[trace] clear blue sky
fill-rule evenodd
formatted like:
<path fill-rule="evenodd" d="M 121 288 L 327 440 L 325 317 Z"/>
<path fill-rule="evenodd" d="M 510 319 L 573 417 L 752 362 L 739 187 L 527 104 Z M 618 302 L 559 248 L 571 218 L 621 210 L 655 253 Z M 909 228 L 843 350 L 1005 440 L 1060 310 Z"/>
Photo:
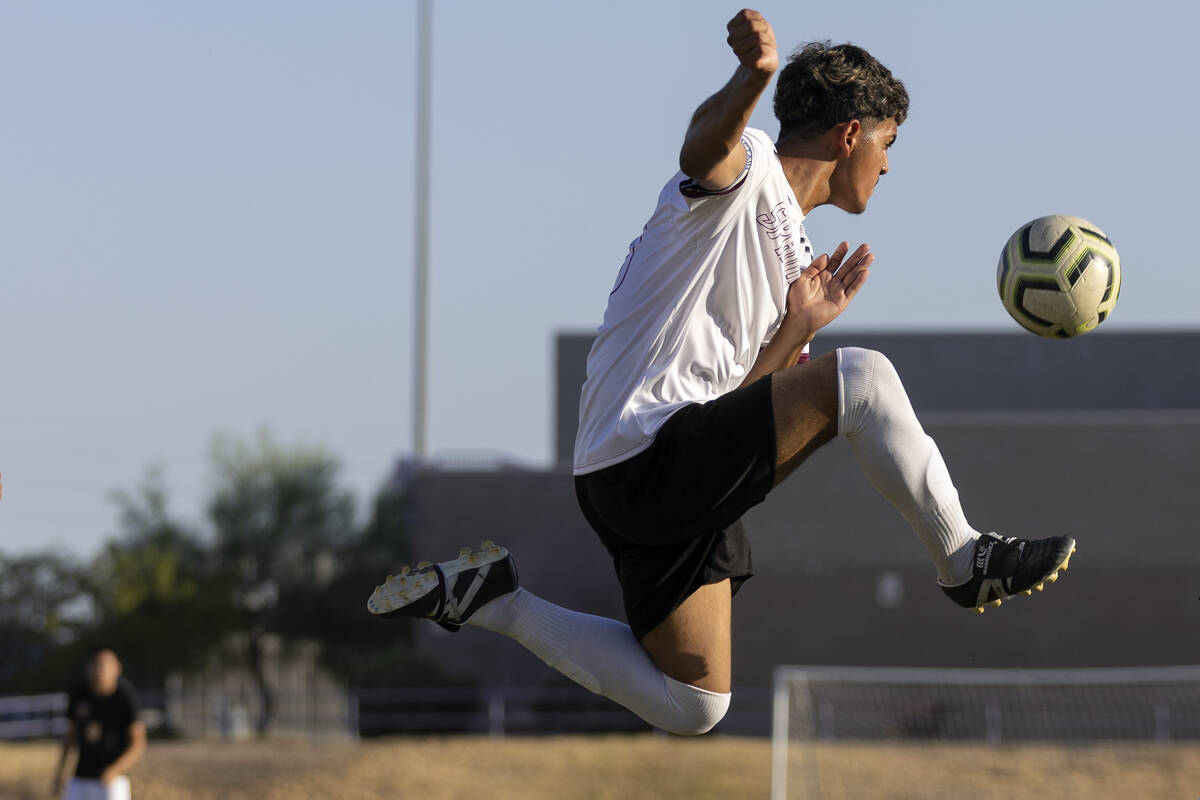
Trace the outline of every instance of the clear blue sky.
<path fill-rule="evenodd" d="M 215 433 L 247 438 L 266 425 L 283 444 L 323 445 L 341 460 L 346 485 L 365 500 L 411 443 L 413 153 L 416 5 L 408 2 L 26 2 L 0 6 L 0 59 L 4 104 L 0 138 L 0 335 L 3 349 L 0 391 L 0 553 L 60 546 L 88 556 L 115 527 L 110 490 L 137 486 L 149 465 L 162 465 L 177 514 L 198 521 L 210 482 L 208 448 Z M 1200 278 L 1190 251 L 1198 182 L 1195 36 L 1200 20 L 1195 4 L 1083 2 L 912 2 L 763 2 L 784 51 L 810 39 L 850 40 L 868 47 L 907 83 L 914 103 L 871 207 L 861 218 L 819 208 L 806 223 L 818 247 L 868 240 L 878 257 L 868 286 L 838 323 L 844 329 L 1016 329 L 994 295 L 995 259 L 1010 230 L 1038 215 L 1064 212 L 1089 218 L 1108 232 L 1121 250 L 1126 276 L 1120 303 L 1104 330 L 1195 328 Z M 552 339 L 556 330 L 594 330 L 615 273 L 671 172 L 689 115 L 734 69 L 723 26 L 738 6 L 712 2 L 499 3 L 435 1 L 430 446 L 435 453 L 495 451 L 533 465 L 548 463 L 552 447 Z M 775 134 L 768 103 L 753 122 Z"/>

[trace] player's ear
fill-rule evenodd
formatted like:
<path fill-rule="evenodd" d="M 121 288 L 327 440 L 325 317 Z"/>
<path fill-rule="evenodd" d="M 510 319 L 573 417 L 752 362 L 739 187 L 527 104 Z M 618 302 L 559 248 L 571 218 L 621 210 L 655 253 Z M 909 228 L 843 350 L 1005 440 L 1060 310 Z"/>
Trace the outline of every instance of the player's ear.
<path fill-rule="evenodd" d="M 839 134 L 838 137 L 839 155 L 845 158 L 849 156 L 861 141 L 864 131 L 860 120 L 854 119 L 837 125 Z"/>

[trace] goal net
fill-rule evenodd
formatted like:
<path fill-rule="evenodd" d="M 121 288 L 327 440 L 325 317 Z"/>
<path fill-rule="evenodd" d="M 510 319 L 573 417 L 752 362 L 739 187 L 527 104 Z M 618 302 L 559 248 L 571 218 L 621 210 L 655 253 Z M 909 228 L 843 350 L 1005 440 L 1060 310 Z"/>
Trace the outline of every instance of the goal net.
<path fill-rule="evenodd" d="M 820 797 L 817 748 L 827 742 L 945 742 L 987 744 L 1037 742 L 1140 741 L 1200 740 L 1200 666 L 1052 670 L 820 667 L 779 666 L 774 673 L 772 777 L 772 800 Z"/>

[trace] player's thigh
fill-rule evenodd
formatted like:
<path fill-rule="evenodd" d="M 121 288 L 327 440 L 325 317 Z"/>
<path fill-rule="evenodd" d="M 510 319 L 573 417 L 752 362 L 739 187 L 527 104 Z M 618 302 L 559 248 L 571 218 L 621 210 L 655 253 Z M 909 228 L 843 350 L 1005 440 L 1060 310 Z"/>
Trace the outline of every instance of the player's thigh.
<path fill-rule="evenodd" d="M 729 578 L 716 583 L 701 585 L 661 622 L 641 639 L 641 644 L 659 669 L 673 679 L 713 692 L 725 693 L 730 691 L 731 584 Z"/>
<path fill-rule="evenodd" d="M 808 362 L 772 374 L 771 395 L 776 437 L 776 485 L 818 448 L 832 439 L 837 433 L 838 409 L 838 384 L 837 357 L 835 353 L 828 353 Z"/>

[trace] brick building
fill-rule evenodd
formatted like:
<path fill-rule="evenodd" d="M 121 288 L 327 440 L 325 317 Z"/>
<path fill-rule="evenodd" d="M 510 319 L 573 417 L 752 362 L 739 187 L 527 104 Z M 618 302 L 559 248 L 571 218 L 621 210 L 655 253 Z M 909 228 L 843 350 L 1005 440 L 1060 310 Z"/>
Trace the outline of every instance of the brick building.
<path fill-rule="evenodd" d="M 831 334 L 817 339 L 814 354 L 850 344 L 880 349 L 894 361 L 926 428 L 940 445 L 973 526 L 1032 538 L 1069 531 L 1080 548 L 1063 580 L 1033 598 L 1020 597 L 980 616 L 951 605 L 942 595 L 918 539 L 861 475 L 843 439 L 823 448 L 746 518 L 754 548 L 755 576 L 734 601 L 734 684 L 739 687 L 766 687 L 776 663 L 981 667 L 1065 667 L 1200 663 L 1200 389 L 1200 333 L 1097 333 L 1074 341 L 1042 340 L 1026 334 L 946 334 Z M 591 335 L 561 335 L 557 341 L 557 464 L 551 469 L 420 470 L 411 480 L 414 551 L 440 558 L 487 537 L 513 550 L 523 583 L 538 595 L 579 610 L 622 618 L 618 587 L 606 554 L 575 506 L 570 464 L 578 396 Z M 487 632 L 468 629 L 454 636 L 422 624 L 417 634 L 423 648 L 448 669 L 490 684 L 538 685 L 562 679 L 521 648 Z"/>

